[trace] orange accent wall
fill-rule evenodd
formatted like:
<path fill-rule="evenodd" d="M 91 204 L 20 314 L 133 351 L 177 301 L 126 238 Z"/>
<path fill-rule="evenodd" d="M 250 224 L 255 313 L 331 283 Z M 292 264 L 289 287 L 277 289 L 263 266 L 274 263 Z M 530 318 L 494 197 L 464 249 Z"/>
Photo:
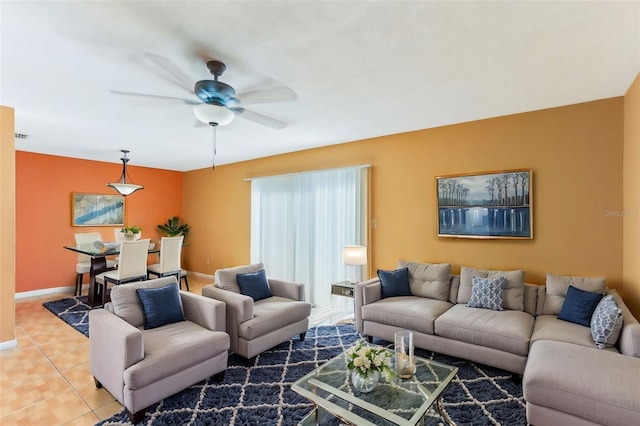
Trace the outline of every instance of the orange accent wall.
<path fill-rule="evenodd" d="M 197 232 L 193 232 L 188 257 L 192 270 L 211 274 L 218 268 L 247 263 L 250 258 L 250 184 L 244 178 L 371 163 L 371 219 L 377 219 L 377 228 L 371 230 L 370 249 L 371 257 L 370 274 L 375 275 L 376 268 L 394 268 L 399 258 L 418 261 L 452 263 L 455 273 L 463 265 L 485 268 L 521 268 L 526 272 L 526 282 L 543 284 L 547 273 L 574 275 L 604 276 L 611 287 L 622 288 L 622 218 L 610 216 L 605 212 L 622 209 L 623 97 L 598 101 L 429 129 L 320 148 L 184 173 L 185 197 L 184 212 Z M 436 237 L 435 177 L 441 175 L 510 169 L 529 168 L 533 170 L 534 239 L 526 241 L 451 239 Z"/>
<path fill-rule="evenodd" d="M 623 251 L 624 255 L 623 266 L 623 286 L 625 302 L 629 304 L 631 310 L 640 318 L 640 73 L 627 92 L 624 99 L 624 149 L 623 172 L 623 194 L 624 198 L 623 219 Z"/>
<path fill-rule="evenodd" d="M 113 227 L 71 227 L 71 192 L 116 194 L 106 183 L 119 179 L 122 169 L 122 164 L 100 162 L 16 151 L 16 292 L 21 292 L 74 285 L 77 254 L 63 248 L 64 245 L 74 244 L 74 234 L 78 232 L 100 232 L 104 241 L 114 241 Z M 127 168 L 133 182 L 146 187 L 125 198 L 125 223 L 142 227 L 142 236 L 157 241 L 161 235 L 155 230 L 155 226 L 164 222 L 173 215 L 182 216 L 183 192 L 183 173 L 137 166 L 129 164 Z M 120 158 L 116 151 L 113 157 Z"/>
<path fill-rule="evenodd" d="M 14 138 L 14 109 L 6 106 L 0 106 L 0 231 L 1 235 L 0 242 L 0 343 L 8 343 L 15 339 L 14 329 L 15 321 L 15 301 L 14 297 L 15 285 L 15 263 L 16 259 L 15 252 L 15 171 Z"/>

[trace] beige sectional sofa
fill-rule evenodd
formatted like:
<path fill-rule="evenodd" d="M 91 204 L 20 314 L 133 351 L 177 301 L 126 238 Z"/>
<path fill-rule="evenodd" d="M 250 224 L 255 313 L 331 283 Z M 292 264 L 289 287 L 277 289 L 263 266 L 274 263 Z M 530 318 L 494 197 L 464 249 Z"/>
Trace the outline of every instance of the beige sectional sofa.
<path fill-rule="evenodd" d="M 398 268 L 408 268 L 410 295 L 383 297 L 383 289 L 379 278 L 357 283 L 355 291 L 355 323 L 357 331 L 367 336 L 392 341 L 395 331 L 406 329 L 414 331 L 414 344 L 420 348 L 500 368 L 523 376 L 523 389 L 527 407 L 527 421 L 533 425 L 591 425 L 596 424 L 619 425 L 640 424 L 640 325 L 615 291 L 609 291 L 622 311 L 624 319 L 619 339 L 613 348 L 597 349 L 589 327 L 557 319 L 569 285 L 587 291 L 605 292 L 604 279 L 548 276 L 548 287 L 524 283 L 524 271 L 493 271 L 462 267 L 460 275 L 451 275 L 451 264 L 431 264 L 399 261 Z M 490 279 L 503 276 L 502 311 L 468 306 L 474 276 Z"/>

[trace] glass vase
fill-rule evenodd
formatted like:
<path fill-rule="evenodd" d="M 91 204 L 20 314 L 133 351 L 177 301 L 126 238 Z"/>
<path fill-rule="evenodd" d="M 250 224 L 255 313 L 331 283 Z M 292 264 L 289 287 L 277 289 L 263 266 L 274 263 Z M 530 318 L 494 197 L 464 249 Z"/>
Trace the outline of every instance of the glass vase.
<path fill-rule="evenodd" d="M 377 371 L 369 371 L 367 375 L 363 376 L 356 371 L 357 370 L 352 370 L 351 377 L 352 383 L 354 388 L 360 392 L 367 393 L 373 391 L 378 383 L 381 374 Z"/>
<path fill-rule="evenodd" d="M 395 374 L 401 379 L 410 379 L 415 374 L 416 370 L 414 355 L 413 333 L 411 331 L 403 330 L 395 333 L 394 337 L 395 359 Z"/>

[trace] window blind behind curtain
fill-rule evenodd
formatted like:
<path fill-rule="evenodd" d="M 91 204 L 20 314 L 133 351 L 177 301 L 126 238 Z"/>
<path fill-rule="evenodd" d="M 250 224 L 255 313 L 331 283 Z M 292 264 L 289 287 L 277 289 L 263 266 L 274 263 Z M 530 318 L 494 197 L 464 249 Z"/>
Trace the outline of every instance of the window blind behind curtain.
<path fill-rule="evenodd" d="M 270 277 L 301 282 L 305 284 L 306 300 L 315 305 L 331 306 L 330 284 L 354 276 L 353 267 L 342 264 L 342 249 L 346 244 L 367 245 L 367 216 L 368 166 L 352 167 L 251 179 L 251 263 L 263 262 Z M 359 280 L 363 278 L 358 267 Z"/>

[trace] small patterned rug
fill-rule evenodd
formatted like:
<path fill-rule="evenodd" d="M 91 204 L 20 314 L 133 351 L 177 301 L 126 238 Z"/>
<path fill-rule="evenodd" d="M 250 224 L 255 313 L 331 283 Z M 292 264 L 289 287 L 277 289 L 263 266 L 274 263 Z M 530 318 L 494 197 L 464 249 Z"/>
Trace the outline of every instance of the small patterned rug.
<path fill-rule="evenodd" d="M 295 425 L 313 409 L 313 404 L 290 389 L 292 383 L 324 362 L 338 355 L 361 338 L 351 324 L 311 327 L 303 343 L 296 337 L 259 355 L 251 367 L 244 366 L 244 360 L 231 354 L 224 379 L 220 384 L 210 379 L 196 384 L 148 408 L 141 425 Z M 511 381 L 511 374 L 505 371 L 422 350 L 416 349 L 417 355 L 458 367 L 460 372 L 443 394 L 444 407 L 447 414 L 456 425 L 526 425 L 525 408 L 521 386 Z M 98 424 L 102 426 L 121 425 L 130 425 L 126 410 Z M 431 412 L 424 424 L 439 425 L 442 421 Z M 382 340 L 374 340 L 375 344 L 386 346 L 392 344 Z"/>
<path fill-rule="evenodd" d="M 92 308 L 88 303 L 87 296 L 76 296 L 53 301 L 44 302 L 42 305 L 65 322 L 78 331 L 88 337 L 89 335 L 89 321 L 88 317 L 89 312 Z"/>

